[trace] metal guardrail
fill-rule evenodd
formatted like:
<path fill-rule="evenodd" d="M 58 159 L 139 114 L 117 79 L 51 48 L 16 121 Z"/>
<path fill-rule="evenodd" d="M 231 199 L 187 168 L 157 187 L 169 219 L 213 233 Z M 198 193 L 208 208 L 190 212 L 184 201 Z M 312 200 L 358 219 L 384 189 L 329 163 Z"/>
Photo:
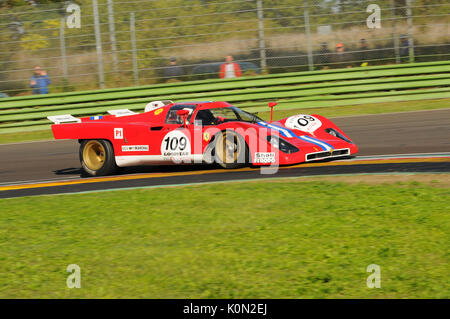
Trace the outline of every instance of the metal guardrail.
<path fill-rule="evenodd" d="M 301 72 L 222 80 L 211 80 L 173 83 L 148 86 L 91 91 L 8 98 L 0 100 L 0 134 L 47 129 L 50 125 L 46 117 L 50 115 L 58 115 L 70 113 L 76 116 L 103 114 L 108 110 L 126 108 L 133 110 L 143 110 L 148 101 L 161 99 L 182 100 L 225 100 L 253 112 L 266 110 L 265 102 L 272 99 L 283 101 L 278 108 L 287 109 L 349 105 L 387 101 L 399 101 L 450 97 L 450 61 L 419 63 L 404 65 L 365 67 L 348 69 Z"/>

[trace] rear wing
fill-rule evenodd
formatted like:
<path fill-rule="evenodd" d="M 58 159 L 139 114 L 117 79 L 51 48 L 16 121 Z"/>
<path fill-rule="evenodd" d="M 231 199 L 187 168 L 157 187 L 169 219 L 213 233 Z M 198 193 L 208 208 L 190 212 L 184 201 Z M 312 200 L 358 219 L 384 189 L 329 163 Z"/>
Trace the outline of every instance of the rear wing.
<path fill-rule="evenodd" d="M 107 111 L 109 114 L 114 115 L 117 117 L 133 115 L 138 114 L 128 109 L 119 109 L 117 110 L 111 110 Z"/>
<path fill-rule="evenodd" d="M 50 116 L 46 117 L 55 124 L 68 123 L 81 123 L 82 119 L 78 118 L 75 117 L 69 114 L 64 114 L 66 115 L 60 115 Z M 133 115 L 138 114 L 128 109 L 121 109 L 117 110 L 112 110 L 106 111 L 110 114 L 116 117 L 119 117 Z M 99 120 L 103 118 L 103 116 L 92 116 L 87 119 L 94 120 Z M 87 118 L 82 118 L 84 122 Z"/>
<path fill-rule="evenodd" d="M 81 119 L 75 117 L 69 114 L 65 114 L 67 115 L 62 115 L 50 116 L 46 117 L 55 124 L 68 123 L 80 123 L 81 121 Z"/>

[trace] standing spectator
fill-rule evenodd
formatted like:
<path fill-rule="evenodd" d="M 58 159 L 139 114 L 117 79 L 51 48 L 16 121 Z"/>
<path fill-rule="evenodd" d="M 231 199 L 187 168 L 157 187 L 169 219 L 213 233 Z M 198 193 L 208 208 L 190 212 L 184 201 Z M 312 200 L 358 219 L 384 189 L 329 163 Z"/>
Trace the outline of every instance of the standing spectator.
<path fill-rule="evenodd" d="M 344 45 L 343 43 L 337 43 L 336 46 L 335 60 L 335 64 L 337 68 L 342 68 L 346 67 L 346 55 Z"/>
<path fill-rule="evenodd" d="M 170 60 L 170 65 L 167 67 L 166 67 L 164 71 L 164 75 L 167 81 L 172 80 L 181 80 L 180 77 L 181 77 L 185 74 L 183 68 L 177 65 L 176 59 L 175 57 L 171 57 Z"/>
<path fill-rule="evenodd" d="M 220 68 L 220 72 L 219 74 L 220 78 L 232 78 L 239 77 L 243 74 L 239 65 L 233 61 L 233 57 L 230 55 L 226 56 L 225 63 L 222 64 Z"/>
<path fill-rule="evenodd" d="M 409 61 L 409 43 L 408 36 L 406 35 L 401 35 L 400 38 L 400 56 L 404 63 Z"/>
<path fill-rule="evenodd" d="M 328 69 L 329 67 L 331 51 L 328 48 L 328 43 L 326 42 L 322 42 L 321 45 L 320 52 L 319 50 L 319 55 L 318 60 L 319 58 L 319 64 L 323 65 L 322 66 L 322 69 Z"/>
<path fill-rule="evenodd" d="M 34 74 L 32 76 L 30 80 L 30 87 L 33 88 L 32 94 L 48 94 L 49 92 L 48 87 L 51 83 L 46 71 L 41 69 L 39 66 L 35 66 L 34 70 Z"/>
<path fill-rule="evenodd" d="M 363 39 L 360 39 L 360 45 L 358 55 L 358 60 L 359 60 L 357 64 L 359 64 L 362 66 L 366 66 L 367 64 L 366 60 L 367 60 L 368 57 L 367 56 L 368 47 L 367 42 L 365 38 L 361 38 Z"/>

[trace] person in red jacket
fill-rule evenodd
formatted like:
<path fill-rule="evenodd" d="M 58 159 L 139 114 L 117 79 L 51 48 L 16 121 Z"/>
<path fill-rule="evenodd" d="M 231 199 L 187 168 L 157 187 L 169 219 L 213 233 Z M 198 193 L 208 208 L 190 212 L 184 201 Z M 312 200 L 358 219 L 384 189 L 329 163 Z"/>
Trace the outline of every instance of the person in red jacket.
<path fill-rule="evenodd" d="M 226 55 L 225 63 L 222 64 L 220 68 L 220 72 L 219 74 L 220 78 L 233 78 L 242 76 L 242 72 L 240 67 L 239 64 L 238 64 L 233 61 L 233 57 L 231 55 L 227 56 Z"/>

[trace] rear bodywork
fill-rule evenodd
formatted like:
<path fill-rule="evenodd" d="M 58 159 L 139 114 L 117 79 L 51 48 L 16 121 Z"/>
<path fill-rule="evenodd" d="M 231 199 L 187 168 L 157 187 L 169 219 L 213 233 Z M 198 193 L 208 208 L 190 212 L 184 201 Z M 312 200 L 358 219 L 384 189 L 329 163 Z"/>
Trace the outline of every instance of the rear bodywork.
<path fill-rule="evenodd" d="M 51 126 L 55 139 L 74 139 L 78 140 L 99 139 L 110 141 L 113 147 L 116 163 L 119 167 L 142 165 L 172 164 L 212 162 L 211 153 L 216 137 L 223 132 L 231 130 L 243 136 L 249 151 L 248 161 L 255 165 L 285 165 L 331 158 L 339 158 L 355 154 L 359 148 L 334 123 L 319 115 L 297 115 L 270 123 L 258 119 L 254 121 L 225 121 L 216 124 L 200 125 L 195 120 L 199 110 L 234 107 L 226 102 L 186 102 L 161 105 L 143 113 L 136 113 L 126 110 L 121 110 L 109 115 L 79 118 L 69 118 Z M 190 114 L 185 123 L 170 119 L 175 109 L 188 109 Z"/>

